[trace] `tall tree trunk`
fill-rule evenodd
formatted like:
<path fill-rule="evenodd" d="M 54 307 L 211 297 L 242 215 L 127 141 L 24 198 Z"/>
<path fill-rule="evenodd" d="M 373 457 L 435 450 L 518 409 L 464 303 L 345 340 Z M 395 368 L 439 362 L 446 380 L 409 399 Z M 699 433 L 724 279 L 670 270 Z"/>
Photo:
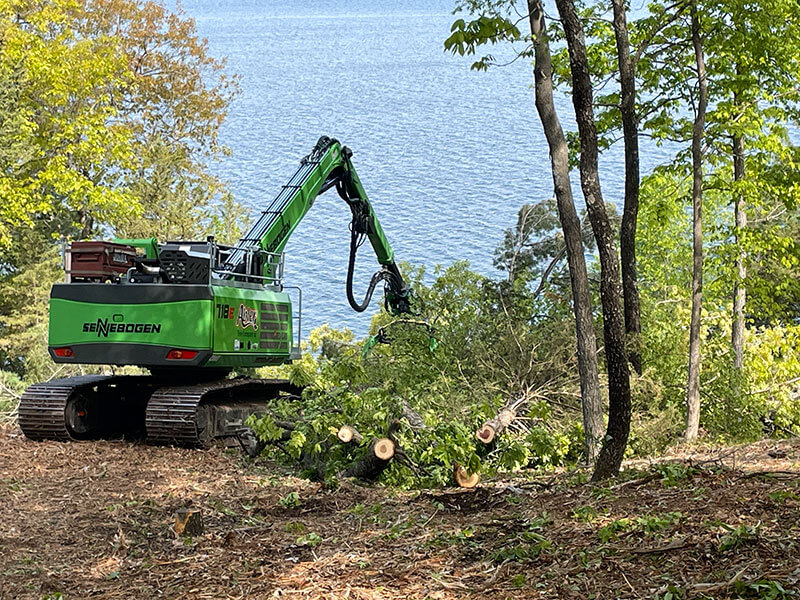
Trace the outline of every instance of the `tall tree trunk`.
<path fill-rule="evenodd" d="M 741 373 L 743 367 L 744 347 L 744 311 L 746 299 L 745 281 L 746 275 L 745 253 L 741 246 L 741 235 L 747 224 L 747 218 L 744 194 L 737 190 L 734 202 L 734 214 L 736 231 L 735 240 L 738 251 L 736 262 L 736 278 L 734 286 L 734 298 L 732 332 L 732 347 L 734 355 L 734 368 Z M 734 182 L 740 182 L 744 179 L 745 173 L 744 144 L 743 138 L 739 135 L 735 135 L 732 142 L 733 152 Z"/>
<path fill-rule="evenodd" d="M 707 102 L 707 85 L 702 38 L 696 2 L 691 4 L 691 22 L 692 36 L 698 81 L 698 97 L 692 135 L 692 162 L 693 178 L 692 197 L 693 219 L 693 250 L 692 299 L 689 348 L 688 378 L 686 396 L 687 411 L 685 437 L 688 442 L 694 440 L 698 437 L 700 410 L 700 378 L 701 358 L 700 353 L 701 341 L 700 336 L 703 282 L 703 246 L 702 213 L 703 178 L 702 150 Z"/>
<path fill-rule="evenodd" d="M 631 403 L 628 363 L 626 350 L 619 261 L 614 236 L 602 197 L 599 178 L 597 137 L 593 109 L 593 96 L 586 52 L 583 28 L 572 0 L 555 0 L 560 15 L 569 52 L 572 81 L 572 95 L 580 141 L 580 168 L 581 184 L 600 259 L 601 271 L 601 282 L 600 286 L 603 315 L 605 351 L 609 384 L 609 422 L 601 451 L 596 462 L 593 480 L 597 481 L 616 475 L 619 471 L 630 431 Z"/>
<path fill-rule="evenodd" d="M 625 194 L 620 236 L 620 248 L 626 334 L 628 339 L 628 358 L 635 371 L 641 376 L 642 371 L 640 305 L 637 276 L 636 253 L 636 236 L 639 201 L 640 177 L 638 131 L 638 122 L 635 103 L 635 82 L 634 67 L 631 58 L 624 0 L 612 0 L 613 10 L 613 25 L 615 33 L 620 76 L 621 94 L 620 108 L 623 130 L 625 157 Z"/>
<path fill-rule="evenodd" d="M 597 348 L 592 316 L 590 294 L 581 231 L 581 224 L 575 206 L 569 176 L 569 160 L 567 143 L 553 102 L 552 61 L 541 0 L 528 0 L 529 16 L 535 51 L 535 103 L 549 146 L 552 173 L 559 216 L 565 239 L 577 336 L 577 348 L 585 437 L 585 456 L 590 463 L 597 455 L 603 434 L 603 403 L 600 395 L 597 364 Z"/>

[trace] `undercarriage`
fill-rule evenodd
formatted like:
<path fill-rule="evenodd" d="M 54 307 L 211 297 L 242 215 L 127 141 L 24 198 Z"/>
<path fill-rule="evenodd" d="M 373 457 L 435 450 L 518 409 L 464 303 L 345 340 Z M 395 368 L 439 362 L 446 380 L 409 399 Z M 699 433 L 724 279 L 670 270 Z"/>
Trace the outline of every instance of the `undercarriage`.
<path fill-rule="evenodd" d="M 299 395 L 302 390 L 283 379 L 224 379 L 188 384 L 163 375 L 141 376 L 119 376 L 87 375 L 55 380 L 30 386 L 22 396 L 19 408 L 19 426 L 29 439 L 66 441 L 115 438 L 144 439 L 149 443 L 178 445 L 188 447 L 205 447 L 217 440 L 248 440 L 250 436 L 244 421 L 251 415 L 262 415 L 266 410 L 269 402 L 281 395 Z"/>

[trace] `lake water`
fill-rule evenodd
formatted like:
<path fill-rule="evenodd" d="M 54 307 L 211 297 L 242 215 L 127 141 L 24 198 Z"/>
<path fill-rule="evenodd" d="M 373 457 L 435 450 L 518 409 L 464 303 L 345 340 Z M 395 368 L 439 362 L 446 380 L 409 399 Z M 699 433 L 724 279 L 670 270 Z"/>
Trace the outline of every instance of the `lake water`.
<path fill-rule="evenodd" d="M 237 199 L 257 211 L 272 199 L 322 134 L 335 137 L 354 151 L 354 164 L 399 259 L 431 267 L 465 259 L 481 274 L 496 274 L 491 257 L 506 228 L 513 226 L 520 205 L 553 196 L 547 146 L 534 105 L 531 64 L 524 60 L 485 72 L 470 72 L 471 59 L 444 53 L 443 44 L 453 20 L 453 0 L 418 0 L 391 2 L 385 0 L 324 2 L 313 0 L 185 0 L 182 4 L 216 57 L 227 57 L 229 71 L 240 74 L 242 93 L 234 102 L 221 137 L 233 154 L 218 169 Z M 378 292 L 368 313 L 355 314 L 345 300 L 350 211 L 332 190 L 320 198 L 287 245 L 286 283 L 303 287 L 303 331 L 326 322 L 364 334 L 379 303 Z M 602 180 L 606 201 L 622 203 L 624 168 L 620 147 L 603 157 Z M 377 265 L 366 244 L 359 255 L 356 292 L 358 296 Z M 645 146 L 641 155 L 644 171 L 668 159 L 667 150 Z M 557 99 L 564 127 L 574 128 L 569 98 Z M 495 47 L 490 51 L 498 57 L 510 56 L 510 48 Z"/>

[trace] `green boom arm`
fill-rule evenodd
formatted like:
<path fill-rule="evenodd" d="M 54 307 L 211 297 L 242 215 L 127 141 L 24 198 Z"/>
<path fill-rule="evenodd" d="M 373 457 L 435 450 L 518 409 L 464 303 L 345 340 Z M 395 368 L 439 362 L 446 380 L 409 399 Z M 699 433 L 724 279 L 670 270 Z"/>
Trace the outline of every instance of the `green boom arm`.
<path fill-rule="evenodd" d="M 351 163 L 352 152 L 334 139 L 322 136 L 310 154 L 301 161 L 300 167 L 245 236 L 239 242 L 226 264 L 227 269 L 234 270 L 240 266 L 246 249 L 257 246 L 267 252 L 282 253 L 291 235 L 313 205 L 317 196 L 334 187 L 351 209 L 352 215 L 350 260 L 348 268 L 347 289 L 349 303 L 357 311 L 365 311 L 375 287 L 379 281 L 385 281 L 387 308 L 394 314 L 410 312 L 409 300 L 410 290 L 404 281 L 394 261 L 394 253 L 384 233 L 366 193 Z M 356 251 L 363 237 L 367 236 L 382 269 L 373 276 L 363 302 L 358 304 L 352 293 L 352 281 Z"/>

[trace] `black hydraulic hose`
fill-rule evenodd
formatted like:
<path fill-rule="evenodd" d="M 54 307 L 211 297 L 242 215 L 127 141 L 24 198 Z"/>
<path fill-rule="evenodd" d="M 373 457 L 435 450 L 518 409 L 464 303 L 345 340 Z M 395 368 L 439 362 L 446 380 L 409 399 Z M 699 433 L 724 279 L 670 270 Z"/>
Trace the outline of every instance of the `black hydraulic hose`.
<path fill-rule="evenodd" d="M 385 279 L 386 275 L 383 271 L 379 271 L 373 274 L 367 289 L 362 303 L 360 305 L 356 300 L 353 293 L 353 283 L 356 255 L 359 244 L 359 235 L 355 227 L 351 227 L 351 236 L 350 251 L 348 267 L 346 287 L 347 298 L 350 305 L 356 312 L 362 312 L 366 310 L 370 302 L 376 286 L 380 281 Z"/>

